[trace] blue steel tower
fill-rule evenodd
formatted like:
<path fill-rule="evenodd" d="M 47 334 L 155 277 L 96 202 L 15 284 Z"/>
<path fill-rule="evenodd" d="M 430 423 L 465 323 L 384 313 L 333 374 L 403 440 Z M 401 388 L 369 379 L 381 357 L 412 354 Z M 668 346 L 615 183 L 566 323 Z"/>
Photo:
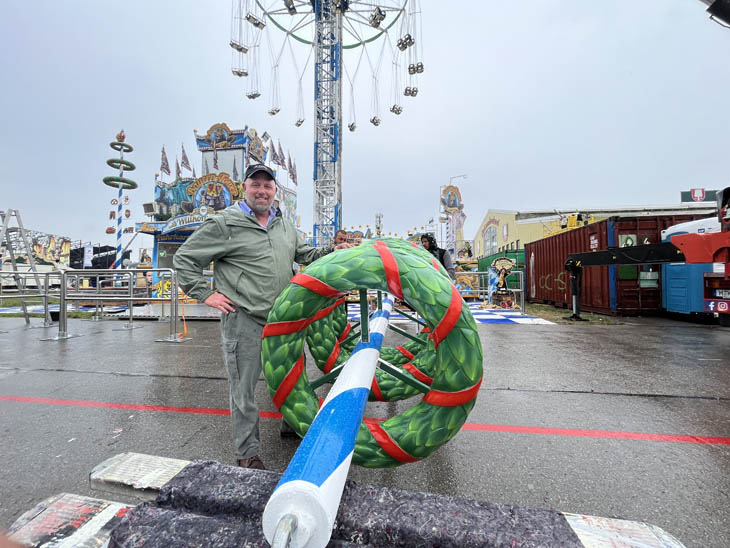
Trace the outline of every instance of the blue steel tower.
<path fill-rule="evenodd" d="M 345 0 L 340 1 L 337 9 L 333 0 L 313 0 L 316 19 L 315 28 L 315 51 L 314 110 L 315 114 L 314 157 L 314 208 L 313 231 L 314 245 L 323 245 L 333 240 L 335 232 L 341 227 L 342 211 L 341 168 L 342 80 L 341 76 L 342 30 L 342 11 L 346 10 Z"/>

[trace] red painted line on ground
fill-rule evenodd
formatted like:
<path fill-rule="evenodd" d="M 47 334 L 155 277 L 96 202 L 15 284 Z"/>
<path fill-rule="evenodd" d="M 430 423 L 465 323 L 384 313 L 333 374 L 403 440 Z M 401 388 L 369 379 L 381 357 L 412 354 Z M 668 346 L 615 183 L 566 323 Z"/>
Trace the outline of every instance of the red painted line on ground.
<path fill-rule="evenodd" d="M 78 400 L 71 400 L 47 398 L 0 395 L 0 401 L 8 401 L 26 403 L 32 403 L 52 405 L 74 406 L 100 408 L 131 410 L 169 412 L 214 415 L 230 415 L 230 411 L 226 409 L 191 407 L 184 407 L 140 404 L 115 403 Z"/>
<path fill-rule="evenodd" d="M 466 423 L 461 429 L 467 431 L 478 431 L 540 435 L 549 435 L 611 439 L 617 439 L 715 445 L 730 445 L 730 437 L 668 434 L 659 434 L 604 430 L 577 429 L 485 424 L 473 423 Z M 227 409 L 118 403 L 19 396 L 0 395 L 0 401 L 54 405 L 129 410 L 150 411 L 227 416 L 231 413 Z M 279 419 L 283 416 L 278 412 L 260 411 L 259 416 L 266 419 Z M 380 422 L 388 420 L 384 418 L 368 418 L 368 420 Z"/>
<path fill-rule="evenodd" d="M 635 432 L 579 429 L 555 428 L 502 425 L 474 424 L 468 423 L 461 428 L 465 430 L 531 434 L 614 439 L 624 439 L 646 441 L 654 441 L 722 445 L 730 445 L 730 437 L 663 434 L 658 434 Z"/>

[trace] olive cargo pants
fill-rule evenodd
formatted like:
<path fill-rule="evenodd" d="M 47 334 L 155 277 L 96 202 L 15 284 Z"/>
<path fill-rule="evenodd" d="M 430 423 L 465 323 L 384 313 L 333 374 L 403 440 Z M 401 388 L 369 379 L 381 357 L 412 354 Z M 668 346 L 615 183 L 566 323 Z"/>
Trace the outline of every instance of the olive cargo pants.
<path fill-rule="evenodd" d="M 259 430 L 259 415 L 255 400 L 255 388 L 261 372 L 261 353 L 263 325 L 258 324 L 238 307 L 235 312 L 221 315 L 221 336 L 224 359 L 229 381 L 231 414 L 235 459 L 245 459 L 259 454 L 260 439 Z"/>

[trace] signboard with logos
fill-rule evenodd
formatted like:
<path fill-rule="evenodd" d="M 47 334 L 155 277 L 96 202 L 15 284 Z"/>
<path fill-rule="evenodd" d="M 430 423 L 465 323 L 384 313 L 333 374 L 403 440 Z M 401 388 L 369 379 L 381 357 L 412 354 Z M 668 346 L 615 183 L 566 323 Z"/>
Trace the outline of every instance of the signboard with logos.
<path fill-rule="evenodd" d="M 681 203 L 704 202 L 716 202 L 716 190 L 707 190 L 703 188 L 694 188 L 687 191 L 681 191 Z"/>
<path fill-rule="evenodd" d="M 704 304 L 704 308 L 705 312 L 725 314 L 730 314 L 730 300 L 724 299 L 705 299 Z"/>

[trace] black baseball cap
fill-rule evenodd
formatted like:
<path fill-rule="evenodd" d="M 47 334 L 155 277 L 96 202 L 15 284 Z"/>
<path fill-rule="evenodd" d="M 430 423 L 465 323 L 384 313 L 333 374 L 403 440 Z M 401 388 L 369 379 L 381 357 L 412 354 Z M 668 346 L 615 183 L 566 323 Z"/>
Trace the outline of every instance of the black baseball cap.
<path fill-rule="evenodd" d="M 270 179 L 275 180 L 274 172 L 267 166 L 263 164 L 254 164 L 249 166 L 246 170 L 244 180 L 248 179 L 258 173 L 262 172 L 268 175 Z"/>

